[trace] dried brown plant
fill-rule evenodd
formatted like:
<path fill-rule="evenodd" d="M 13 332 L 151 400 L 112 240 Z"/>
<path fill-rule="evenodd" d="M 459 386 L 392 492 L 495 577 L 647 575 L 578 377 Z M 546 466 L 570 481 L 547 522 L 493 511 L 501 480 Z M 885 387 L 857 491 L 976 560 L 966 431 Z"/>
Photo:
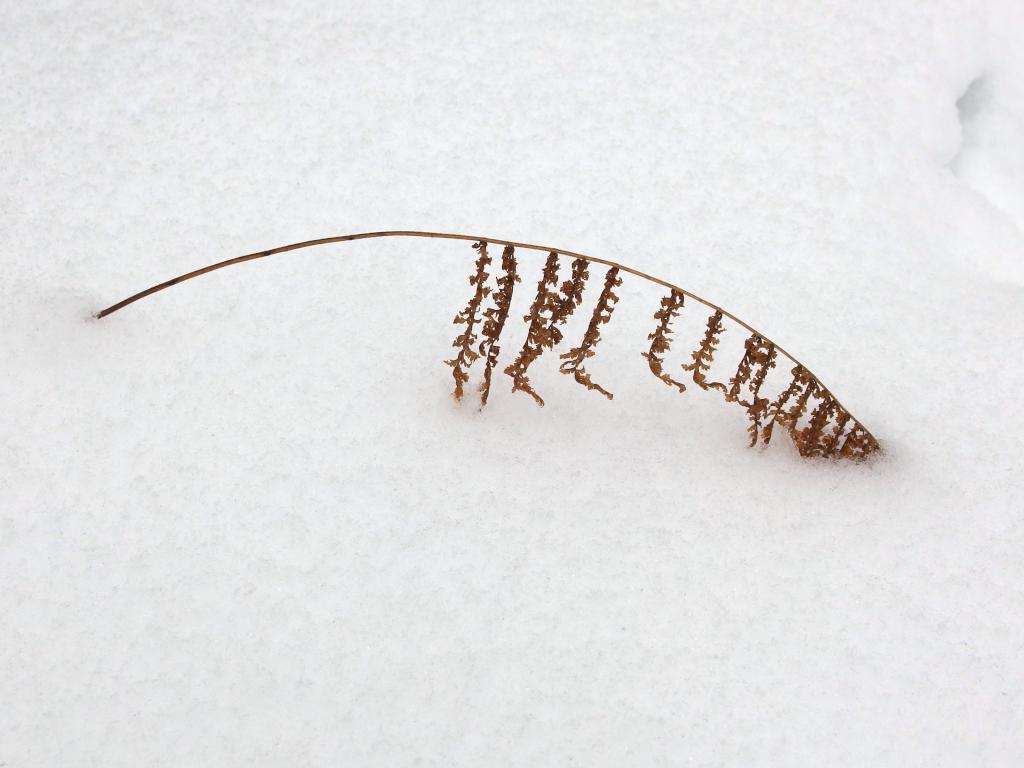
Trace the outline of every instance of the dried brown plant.
<path fill-rule="evenodd" d="M 745 352 L 738 365 L 736 373 L 730 380 L 729 388 L 725 393 L 726 402 L 737 402 L 746 409 L 751 424 L 748 429 L 751 447 L 756 445 L 761 431 L 762 423 L 768 412 L 769 399 L 760 397 L 760 392 L 770 370 L 775 367 L 777 352 L 773 343 L 754 333 L 745 342 Z M 742 396 L 746 390 L 747 400 Z"/>
<path fill-rule="evenodd" d="M 575 259 L 572 264 L 570 278 L 562 283 L 557 294 L 553 288 L 558 282 L 559 258 L 557 253 L 553 252 L 548 255 L 529 313 L 522 318 L 529 323 L 526 340 L 517 358 L 504 370 L 513 380 L 512 392 L 523 391 L 530 395 L 538 405 L 543 406 L 544 400 L 531 385 L 527 373 L 528 369 L 543 353 L 544 349 L 552 349 L 563 339 L 559 326 L 564 324 L 580 304 L 588 275 L 588 262 L 584 259 Z"/>
<path fill-rule="evenodd" d="M 842 446 L 838 451 L 838 455 L 844 458 L 850 458 L 858 460 L 864 459 L 881 449 L 878 442 L 863 426 L 857 423 L 848 434 Z M 836 454 L 828 454 L 831 456 Z"/>
<path fill-rule="evenodd" d="M 807 426 L 797 433 L 796 444 L 802 456 L 819 456 L 824 455 L 831 439 L 831 434 L 826 434 L 826 429 L 833 421 L 838 412 L 838 407 L 831 395 L 825 393 L 818 404 L 811 413 Z"/>
<path fill-rule="evenodd" d="M 835 417 L 835 421 L 832 427 L 831 435 L 826 439 L 822 453 L 823 456 L 834 456 L 839 448 L 839 442 L 851 417 L 848 412 L 840 407 L 838 412 Z"/>
<path fill-rule="evenodd" d="M 716 310 L 708 319 L 705 334 L 699 347 L 691 353 L 692 363 L 681 365 L 684 370 L 692 372 L 694 382 L 704 390 L 714 389 L 725 392 L 726 388 L 723 383 L 707 381 L 705 374 L 710 368 L 721 334 L 724 330 L 722 322 L 723 318 L 723 310 Z"/>
<path fill-rule="evenodd" d="M 593 382 L 584 365 L 601 339 L 600 327 L 609 321 L 619 296 L 614 291 L 621 283 L 620 270 L 671 290 L 654 315 L 659 324 L 647 338 L 651 343 L 644 355 L 653 374 L 682 393 L 687 388 L 664 372 L 664 360 L 671 347 L 671 325 L 687 298 L 712 309 L 702 341 L 691 354 L 692 361 L 682 366 L 702 389 L 720 391 L 726 402 L 742 405 L 749 419 L 751 444 L 769 445 L 776 424 L 789 434 L 801 456 L 863 459 L 881 450 L 878 441 L 835 397 L 812 372 L 781 347 L 743 321 L 710 302 L 673 284 L 618 263 L 550 247 L 468 235 L 411 231 L 393 231 L 342 235 L 287 245 L 218 262 L 150 287 L 97 313 L 100 319 L 156 292 L 218 269 L 306 247 L 380 237 L 437 238 L 472 242 L 478 254 L 469 284 L 475 289 L 464 309 L 455 316 L 454 324 L 466 326 L 451 345 L 458 350 L 454 358 L 445 362 L 453 369 L 455 400 L 461 400 L 473 361 L 484 356 L 485 363 L 480 403 L 486 403 L 500 352 L 499 341 L 507 321 L 518 276 L 515 249 L 545 252 L 549 255 L 530 311 L 523 319 L 529 323 L 526 342 L 516 360 L 504 370 L 513 380 L 513 391 L 527 391 L 540 405 L 544 402 L 532 388 L 525 373 L 546 349 L 553 349 L 562 339 L 560 327 L 581 303 L 590 264 L 602 264 L 610 268 L 581 344 L 562 356 L 560 370 L 584 386 L 612 398 L 611 393 Z M 744 353 L 728 385 L 707 380 L 726 320 L 748 332 Z M 793 364 L 790 383 L 773 398 L 762 395 L 769 372 L 780 357 Z M 488 285 L 490 260 L 488 244 L 503 245 L 502 272 L 493 295 Z M 572 275 L 557 290 L 559 257 L 573 258 Z M 483 302 L 491 295 L 493 304 L 484 311 Z"/>
<path fill-rule="evenodd" d="M 801 455 L 805 457 L 841 457 L 861 459 L 879 450 L 876 439 L 860 425 L 828 390 L 803 365 L 797 364 L 792 370 L 792 380 L 766 410 L 771 419 L 762 429 L 762 443 L 768 445 L 774 425 L 778 423 L 786 429 Z M 818 400 L 805 425 L 801 427 L 801 420 L 807 412 L 811 399 Z M 852 424 L 852 429 L 845 431 Z"/>
<path fill-rule="evenodd" d="M 789 384 L 776 398 L 769 406 L 767 415 L 771 418 L 762 426 L 762 443 L 766 446 L 771 442 L 775 423 L 785 423 L 786 412 L 785 407 L 793 397 L 798 395 L 806 385 L 804 378 L 804 368 L 798 364 L 792 369 L 792 378 Z"/>
<path fill-rule="evenodd" d="M 483 381 L 480 387 L 481 395 L 481 407 L 486 405 L 490 391 L 492 372 L 500 354 L 499 340 L 508 316 L 513 296 L 515 284 L 520 281 L 517 272 L 517 263 L 513 245 L 505 245 L 502 256 L 502 276 L 497 279 L 498 289 L 492 295 L 494 305 L 485 310 L 481 334 L 484 338 L 479 347 L 479 352 L 485 359 L 485 367 Z"/>
<path fill-rule="evenodd" d="M 671 324 L 673 320 L 684 306 L 685 295 L 673 289 L 669 295 L 661 299 L 660 307 L 654 314 L 654 319 L 658 321 L 657 328 L 647 337 L 651 342 L 649 350 L 640 355 L 648 360 L 649 368 L 654 375 L 668 385 L 676 387 L 681 394 L 686 391 L 686 386 L 673 378 L 663 370 L 664 360 L 664 355 L 671 350 Z"/>
<path fill-rule="evenodd" d="M 552 322 L 558 307 L 558 300 L 553 288 L 558 283 L 559 258 L 557 252 L 551 252 L 548 256 L 538 283 L 535 296 L 528 314 L 523 317 L 524 321 L 529 323 L 527 335 L 520 353 L 504 372 L 513 379 L 512 392 L 523 391 L 530 395 L 540 406 L 544 406 L 544 401 L 531 385 L 527 373 L 528 368 L 543 353 L 545 336 L 544 329 Z"/>
<path fill-rule="evenodd" d="M 455 358 L 444 362 L 453 368 L 454 388 L 453 395 L 456 401 L 461 401 L 464 393 L 464 386 L 469 380 L 468 370 L 476 359 L 480 358 L 480 353 L 474 350 L 477 339 L 474 328 L 481 315 L 481 305 L 490 292 L 490 288 L 485 285 L 489 275 L 486 270 L 490 263 L 490 258 L 485 240 L 473 244 L 478 253 L 474 272 L 469 278 L 469 285 L 476 287 L 465 308 L 456 315 L 453 322 L 457 325 L 466 325 L 465 330 L 454 339 L 452 346 L 459 350 Z"/>
<path fill-rule="evenodd" d="M 552 314 L 551 322 L 542 328 L 539 335 L 539 342 L 546 348 L 551 349 L 559 343 L 563 337 L 558 325 L 563 325 L 580 305 L 589 275 L 589 264 L 586 259 L 577 258 L 572 261 L 570 278 L 561 284 L 556 306 Z"/>
<path fill-rule="evenodd" d="M 800 376 L 803 380 L 803 387 L 799 392 L 794 403 L 787 412 L 783 423 L 786 425 L 792 435 L 802 417 L 806 413 L 810 399 L 818 393 L 819 386 L 816 380 L 811 376 L 809 371 L 801 367 Z"/>
<path fill-rule="evenodd" d="M 604 286 L 594 310 L 591 319 L 580 346 L 559 357 L 566 361 L 559 366 L 562 373 L 573 375 L 575 380 L 589 390 L 596 390 L 609 399 L 613 399 L 613 394 L 592 381 L 591 377 L 584 367 L 584 362 L 595 354 L 594 348 L 601 339 L 600 326 L 609 322 L 619 297 L 613 290 L 622 283 L 622 279 L 618 277 L 619 267 L 611 267 L 606 274 Z"/>

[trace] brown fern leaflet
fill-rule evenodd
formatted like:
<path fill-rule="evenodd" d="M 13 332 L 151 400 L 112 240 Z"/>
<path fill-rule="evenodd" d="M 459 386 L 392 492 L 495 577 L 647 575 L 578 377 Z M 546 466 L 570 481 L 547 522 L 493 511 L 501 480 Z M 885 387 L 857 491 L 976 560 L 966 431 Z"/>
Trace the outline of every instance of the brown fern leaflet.
<path fill-rule="evenodd" d="M 668 385 L 676 387 L 681 394 L 686 391 L 686 386 L 673 378 L 663 370 L 664 356 L 671 348 L 671 324 L 673 320 L 684 306 L 685 295 L 673 289 L 669 295 L 661 299 L 660 308 L 654 313 L 654 319 L 658 321 L 656 329 L 647 337 L 651 342 L 649 350 L 640 355 L 648 360 L 649 368 L 654 375 Z"/>
<path fill-rule="evenodd" d="M 533 303 L 524 320 L 528 323 L 527 338 L 517 358 L 503 370 L 512 378 L 512 390 L 528 392 L 541 406 L 544 402 L 531 386 L 526 371 L 547 351 L 562 342 L 561 327 L 581 304 L 590 264 L 601 264 L 609 268 L 601 292 L 580 345 L 560 356 L 560 372 L 572 375 L 577 382 L 612 399 L 612 394 L 592 380 L 584 365 L 601 339 L 601 327 L 609 321 L 619 298 L 614 289 L 622 283 L 620 271 L 669 289 L 654 315 L 658 326 L 647 336 L 648 350 L 641 353 L 655 377 L 684 393 L 686 386 L 665 373 L 665 358 L 671 350 L 672 323 L 688 298 L 712 310 L 702 339 L 683 368 L 701 389 L 721 392 L 726 403 L 736 403 L 746 411 L 751 444 L 769 445 L 777 425 L 789 435 L 801 456 L 863 459 L 881 450 L 878 441 L 862 423 L 855 419 L 823 383 L 791 354 L 746 323 L 712 303 L 673 284 L 618 263 L 557 248 L 470 235 L 413 231 L 392 231 L 351 234 L 305 241 L 232 258 L 192 271 L 146 289 L 100 311 L 95 317 L 102 318 L 154 293 L 218 269 L 303 248 L 375 238 L 431 238 L 472 242 L 477 254 L 474 271 L 468 280 L 473 292 L 464 308 L 455 317 L 454 324 L 465 326 L 452 342 L 457 354 L 445 363 L 452 368 L 455 400 L 461 400 L 472 364 L 479 358 L 485 358 L 480 404 L 485 404 L 491 392 L 492 375 L 501 351 L 499 343 L 511 311 L 514 287 L 519 280 L 516 250 L 548 253 Z M 707 380 L 723 332 L 736 326 L 747 331 L 744 353 L 727 384 Z M 781 358 L 793 365 L 788 385 L 774 395 L 762 394 L 768 386 L 769 374 Z M 501 273 L 493 290 L 490 285 L 488 244 L 504 246 Z M 559 258 L 573 258 L 571 276 L 559 285 Z M 482 307 L 489 296 L 492 306 Z"/>
<path fill-rule="evenodd" d="M 785 423 L 786 406 L 792 398 L 800 393 L 805 385 L 803 367 L 798 364 L 792 371 L 793 378 L 789 384 L 770 405 L 768 409 L 769 420 L 762 428 L 762 443 L 766 446 L 771 442 L 775 423 Z"/>
<path fill-rule="evenodd" d="M 473 349 L 476 342 L 475 326 L 480 318 L 481 304 L 491 291 L 485 284 L 489 276 L 485 269 L 491 264 L 486 242 L 482 241 L 473 244 L 478 253 L 474 274 L 469 277 L 469 284 L 476 287 L 465 308 L 454 317 L 454 324 L 467 326 L 465 330 L 454 339 L 452 346 L 459 350 L 455 358 L 444 362 L 452 367 L 455 384 L 453 394 L 456 401 L 461 401 L 464 393 L 464 386 L 469 380 L 468 370 L 481 355 Z"/>
<path fill-rule="evenodd" d="M 558 326 L 564 324 L 581 302 L 588 274 L 588 262 L 584 259 L 575 259 L 572 264 L 570 279 L 563 282 L 558 292 L 553 291 L 558 282 L 559 258 L 557 253 L 553 252 L 548 255 L 530 311 L 523 319 L 529 324 L 526 339 L 522 349 L 514 362 L 504 370 L 513 380 L 512 392 L 523 391 L 530 395 L 540 407 L 544 405 L 544 400 L 532 387 L 526 374 L 529 367 L 547 349 L 551 349 L 562 340 L 562 333 Z"/>
<path fill-rule="evenodd" d="M 874 437 L 864 429 L 821 383 L 803 365 L 797 364 L 792 370 L 792 381 L 767 410 L 770 420 L 762 430 L 762 440 L 765 445 L 770 441 L 774 424 L 778 423 L 787 431 L 801 455 L 805 457 L 837 457 L 862 459 L 881 449 Z M 801 427 L 801 419 L 805 416 L 812 400 L 817 401 L 805 425 Z"/>
<path fill-rule="evenodd" d="M 857 460 L 862 460 L 881 449 L 876 439 L 859 423 L 849 432 L 842 446 L 838 451 L 838 455 L 845 458 L 851 458 Z"/>
<path fill-rule="evenodd" d="M 699 347 L 691 355 L 693 362 L 681 365 L 684 370 L 692 372 L 694 382 L 704 390 L 714 389 L 725 392 L 727 387 L 721 383 L 707 381 L 705 374 L 710 368 L 721 334 L 724 330 L 722 322 L 724 313 L 720 310 L 716 310 L 708 319 L 705 335 Z"/>
<path fill-rule="evenodd" d="M 564 324 L 582 302 L 583 293 L 589 276 L 589 264 L 587 260 L 578 258 L 572 261 L 570 278 L 562 283 L 559 290 L 559 295 L 556 308 L 552 314 L 551 322 L 540 331 L 540 343 L 546 348 L 550 349 L 557 345 L 564 338 L 558 326 Z"/>
<path fill-rule="evenodd" d="M 611 267 L 606 274 L 605 283 L 580 346 L 560 356 L 565 362 L 560 365 L 561 373 L 573 375 L 575 380 L 589 390 L 596 390 L 609 399 L 613 399 L 613 394 L 592 381 L 591 377 L 584 367 L 584 362 L 595 354 L 594 348 L 601 339 L 600 326 L 609 322 L 619 297 L 613 290 L 622 283 L 622 279 L 618 277 L 619 267 Z"/>
<path fill-rule="evenodd" d="M 490 390 L 492 373 L 501 351 L 498 341 L 504 328 L 512 301 L 515 284 L 520 281 L 517 272 L 517 263 L 512 245 L 506 245 L 503 251 L 502 260 L 503 275 L 497 280 L 498 290 L 492 294 L 494 305 L 485 310 L 481 334 L 484 338 L 479 347 L 479 354 L 485 357 L 485 367 L 483 381 L 480 388 L 481 394 L 481 407 L 486 405 Z"/>
<path fill-rule="evenodd" d="M 777 354 L 774 344 L 755 333 L 745 341 L 745 352 L 725 394 L 726 401 L 740 403 L 746 410 L 751 423 L 748 429 L 751 447 L 755 446 L 761 433 L 762 423 L 767 415 L 770 401 L 759 394 L 770 370 L 775 367 Z M 743 397 L 745 389 L 747 400 Z"/>

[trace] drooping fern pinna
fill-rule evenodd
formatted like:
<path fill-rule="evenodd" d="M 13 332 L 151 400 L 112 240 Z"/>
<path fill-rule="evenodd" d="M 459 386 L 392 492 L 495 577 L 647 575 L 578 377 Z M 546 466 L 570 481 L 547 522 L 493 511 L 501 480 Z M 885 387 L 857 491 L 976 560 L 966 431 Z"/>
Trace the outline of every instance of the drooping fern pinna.
<path fill-rule="evenodd" d="M 777 425 L 789 435 L 801 456 L 863 459 L 881 449 L 876 439 L 803 364 L 771 340 L 724 309 L 678 286 L 618 263 L 560 249 L 468 235 L 409 231 L 392 231 L 345 235 L 296 243 L 219 262 L 154 286 L 98 312 L 99 319 L 162 289 L 224 267 L 311 246 L 381 237 L 413 237 L 471 241 L 477 254 L 466 305 L 453 319 L 460 330 L 452 343 L 456 354 L 445 363 L 452 368 L 455 400 L 463 399 L 473 363 L 483 359 L 480 406 L 487 404 L 501 351 L 499 342 L 509 316 L 515 286 L 520 283 L 516 250 L 547 252 L 547 258 L 528 313 L 523 319 L 527 326 L 526 338 L 516 357 L 502 370 L 510 377 L 512 392 L 523 391 L 541 405 L 545 402 L 527 377 L 528 369 L 563 340 L 562 327 L 582 303 L 591 265 L 598 264 L 608 268 L 582 339 L 560 356 L 559 370 L 587 388 L 612 400 L 614 394 L 593 380 L 585 364 L 594 357 L 601 338 L 601 326 L 610 322 L 619 297 L 616 291 L 626 273 L 669 289 L 653 316 L 655 328 L 648 336 L 649 348 L 641 353 L 653 375 L 682 394 L 689 390 L 682 379 L 688 378 L 702 390 L 720 393 L 726 403 L 737 404 L 746 411 L 751 446 L 769 444 Z M 709 311 L 704 333 L 677 374 L 665 369 L 665 360 L 673 345 L 673 322 L 688 309 L 687 298 Z M 729 330 L 725 321 L 748 334 L 733 376 L 726 383 L 708 380 L 722 334 Z M 770 371 L 783 361 L 792 366 L 788 385 L 772 397 L 761 394 Z M 492 259 L 488 246 L 502 246 L 500 273 L 490 286 Z M 563 258 L 571 259 L 569 276 L 558 284 Z"/>

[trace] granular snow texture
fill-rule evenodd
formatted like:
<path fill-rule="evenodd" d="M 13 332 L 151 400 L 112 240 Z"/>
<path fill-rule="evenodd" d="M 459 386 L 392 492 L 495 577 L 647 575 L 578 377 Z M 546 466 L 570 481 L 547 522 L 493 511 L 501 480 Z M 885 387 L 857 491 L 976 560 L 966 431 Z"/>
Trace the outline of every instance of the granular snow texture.
<path fill-rule="evenodd" d="M 1024 7 L 1012 0 L 738 3 L 170 3 L 7 1 L 0 36 L 0 211 L 3 221 L 0 430 L 0 766 L 544 765 L 1019 766 L 1024 758 L 1024 422 Z M 553 353 L 530 370 L 548 405 L 540 410 L 499 374 L 487 409 L 451 401 L 451 318 L 465 304 L 474 253 L 467 243 L 395 239 L 324 246 L 218 271 L 97 321 L 90 314 L 148 285 L 220 259 L 308 238 L 381 229 L 428 229 L 544 243 L 624 262 L 708 297 L 769 334 L 811 367 L 882 441 L 886 454 L 864 465 L 803 461 L 783 435 L 766 451 L 747 450 L 744 414 L 694 387 L 683 396 L 653 378 L 641 357 L 662 290 L 631 278 L 590 372 L 617 396 L 611 402 L 559 375 Z M 514 354 L 544 254 L 525 253 L 502 364 Z M 677 371 L 706 316 L 689 306 L 686 329 L 666 363 Z M 578 339 L 602 274 L 595 268 L 586 302 L 566 334 Z"/>

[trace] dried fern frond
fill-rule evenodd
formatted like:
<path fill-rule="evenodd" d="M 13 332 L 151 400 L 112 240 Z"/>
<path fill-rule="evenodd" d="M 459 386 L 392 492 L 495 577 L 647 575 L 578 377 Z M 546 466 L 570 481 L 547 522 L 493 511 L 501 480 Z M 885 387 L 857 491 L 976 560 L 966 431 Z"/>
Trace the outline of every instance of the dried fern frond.
<path fill-rule="evenodd" d="M 774 344 L 755 333 L 745 341 L 745 352 L 737 368 L 736 374 L 730 379 L 729 389 L 725 393 L 726 402 L 737 402 L 745 408 L 751 423 L 748 429 L 751 447 L 757 445 L 762 423 L 768 412 L 769 400 L 759 395 L 769 372 L 775 365 L 777 354 Z M 745 388 L 747 399 L 742 396 Z"/>
<path fill-rule="evenodd" d="M 551 252 L 548 256 L 537 286 L 535 297 L 528 314 L 523 318 L 529 325 L 526 339 L 520 353 L 504 372 L 513 379 L 512 392 L 523 391 L 530 395 L 541 407 L 545 402 L 532 387 L 526 374 L 529 367 L 542 353 L 545 339 L 544 330 L 552 321 L 558 307 L 558 301 L 553 289 L 558 281 L 559 258 L 557 253 Z"/>
<path fill-rule="evenodd" d="M 550 349 L 557 345 L 563 338 L 558 326 L 566 323 L 569 318 L 580 305 L 589 275 L 589 265 L 586 259 L 577 258 L 572 261 L 570 278 L 562 283 L 550 323 L 539 331 L 539 342 L 546 348 Z"/>
<path fill-rule="evenodd" d="M 840 407 L 839 411 L 832 426 L 832 431 L 830 436 L 825 440 L 823 454 L 825 456 L 833 456 L 837 454 L 839 449 L 839 442 L 851 417 L 848 412 Z"/>
<path fill-rule="evenodd" d="M 738 402 L 746 407 L 750 406 L 763 384 L 769 370 L 774 367 L 776 355 L 774 345 L 765 341 L 759 334 L 753 334 L 744 342 L 745 350 L 734 376 L 730 380 L 728 389 L 724 396 L 728 402 Z M 744 400 L 741 396 L 741 391 L 745 388 L 749 391 L 751 400 Z"/>
<path fill-rule="evenodd" d="M 461 401 L 464 393 L 464 385 L 469 382 L 468 370 L 480 355 L 474 348 L 477 340 L 475 326 L 479 319 L 481 304 L 491 291 L 486 285 L 489 274 L 485 269 L 491 264 L 486 241 L 479 241 L 473 246 L 478 252 L 474 273 L 469 277 L 469 284 L 476 287 L 465 308 L 455 316 L 453 323 L 457 325 L 465 325 L 466 329 L 454 339 L 452 346 L 459 350 L 455 358 L 444 362 L 453 368 L 454 388 L 453 395 L 456 401 Z"/>
<path fill-rule="evenodd" d="M 862 460 L 881 449 L 877 441 L 862 425 L 858 424 L 850 432 L 838 453 L 841 457 Z"/>
<path fill-rule="evenodd" d="M 797 395 L 795 402 L 786 413 L 783 422 L 792 435 L 796 434 L 797 424 L 806 412 L 810 399 L 818 393 L 819 385 L 806 369 L 801 367 L 800 372 L 803 387 Z"/>
<path fill-rule="evenodd" d="M 551 252 L 547 258 L 530 311 L 523 319 L 529 323 L 527 336 L 522 349 L 514 362 L 505 369 L 505 373 L 513 378 L 512 392 L 523 391 L 530 395 L 538 405 L 543 406 L 545 400 L 532 388 L 526 371 L 543 353 L 544 349 L 553 349 L 563 338 L 559 326 L 564 324 L 580 304 L 588 275 L 588 262 L 584 259 L 575 259 L 572 264 L 570 278 L 564 281 L 556 293 L 552 288 L 558 283 L 559 258 L 557 253 Z"/>
<path fill-rule="evenodd" d="M 660 308 L 654 313 L 654 319 L 658 321 L 657 327 L 647 338 L 651 341 L 649 351 L 640 355 L 647 359 L 650 370 L 658 378 L 668 385 L 676 387 L 681 394 L 686 391 L 686 386 L 673 378 L 663 370 L 664 356 L 671 349 L 671 324 L 673 320 L 684 306 L 685 295 L 673 289 L 669 295 L 661 299 Z"/>
<path fill-rule="evenodd" d="M 681 365 L 684 370 L 692 372 L 694 382 L 704 390 L 714 389 L 725 392 L 726 388 L 724 384 L 717 382 L 708 382 L 705 375 L 710 369 L 717 346 L 720 340 L 720 336 L 724 329 L 722 324 L 723 310 L 716 310 L 708 319 L 705 335 L 698 349 L 691 353 L 692 363 Z"/>
<path fill-rule="evenodd" d="M 842 457 L 862 459 L 879 450 L 879 445 L 873 436 L 863 428 L 821 383 L 803 365 L 797 364 L 793 369 L 791 382 L 766 411 L 772 418 L 762 429 L 762 441 L 766 446 L 770 440 L 773 427 L 777 422 L 786 429 L 801 455 L 805 457 Z M 812 399 L 818 400 L 805 426 L 800 427 L 800 421 L 805 414 Z M 853 426 L 843 439 L 845 430 L 852 422 Z"/>
<path fill-rule="evenodd" d="M 601 339 L 600 326 L 609 322 L 619 297 L 613 290 L 623 282 L 618 276 L 619 268 L 613 267 L 607 271 L 603 289 L 600 295 L 581 345 L 559 357 L 567 361 L 561 364 L 560 372 L 573 375 L 575 380 L 589 390 L 596 390 L 609 399 L 613 399 L 613 394 L 594 382 L 584 366 L 584 362 L 595 354 L 594 349 Z"/>
<path fill-rule="evenodd" d="M 829 443 L 830 436 L 825 433 L 826 429 L 838 412 L 838 407 L 831 395 L 825 394 L 812 412 L 807 426 L 798 433 L 796 441 L 799 452 L 804 456 L 823 456 Z"/>
<path fill-rule="evenodd" d="M 503 275 L 497 279 L 498 290 L 492 294 L 494 305 L 485 310 L 484 315 L 485 319 L 480 333 L 484 338 L 479 347 L 479 352 L 485 359 L 485 367 L 483 381 L 480 387 L 481 395 L 481 407 L 486 405 L 490 391 L 492 372 L 500 353 L 499 339 L 507 319 L 513 296 L 515 284 L 520 281 L 517 272 L 517 263 L 512 245 L 505 245 L 502 256 Z"/>
<path fill-rule="evenodd" d="M 792 370 L 792 379 L 790 383 L 769 406 L 768 413 L 771 419 L 762 427 L 762 444 L 766 446 L 770 443 L 775 423 L 782 423 L 784 426 L 787 413 L 786 408 L 792 398 L 799 395 L 806 386 L 806 379 L 804 368 L 798 363 Z"/>
<path fill-rule="evenodd" d="M 517 275 L 516 249 L 549 254 L 531 310 L 523 319 L 530 323 L 524 348 L 505 372 L 513 379 L 513 391 L 525 391 L 542 405 L 544 400 L 531 388 L 526 372 L 545 350 L 554 348 L 562 339 L 560 327 L 581 303 L 590 263 L 610 267 L 581 345 L 560 356 L 560 369 L 584 386 L 612 398 L 611 393 L 593 382 L 585 366 L 601 338 L 600 327 L 608 322 L 619 298 L 613 290 L 621 284 L 620 270 L 670 290 L 655 315 L 658 325 L 648 337 L 649 350 L 642 354 L 653 374 L 682 393 L 686 386 L 664 373 L 664 356 L 670 349 L 671 323 L 687 298 L 712 309 L 701 344 L 691 354 L 692 362 L 682 366 L 702 389 L 720 391 L 727 403 L 737 403 L 747 411 L 751 444 L 769 445 L 777 424 L 790 436 L 801 456 L 863 459 L 881 450 L 878 442 L 805 365 L 747 323 L 697 295 L 665 281 L 619 263 L 556 248 L 468 235 L 411 231 L 394 231 L 353 234 L 311 240 L 253 253 L 209 265 L 148 288 L 97 313 L 99 319 L 163 289 L 224 267 L 312 246 L 383 237 L 435 238 L 473 242 L 478 255 L 469 283 L 475 289 L 464 309 L 456 315 L 454 323 L 466 327 L 451 344 L 458 350 L 454 358 L 446 362 L 453 370 L 455 400 L 461 399 L 474 360 L 485 357 L 481 402 L 486 404 L 500 351 L 499 341 L 510 311 Z M 706 380 L 727 319 L 748 332 L 744 354 L 728 384 Z M 769 372 L 781 357 L 793 364 L 790 383 L 774 397 L 761 395 Z M 493 296 L 488 284 L 490 260 L 487 243 L 503 245 L 502 273 Z M 572 275 L 557 290 L 559 257 L 573 258 Z M 482 312 L 483 301 L 491 294 L 493 306 Z M 482 320 L 481 339 L 477 339 L 477 326 Z"/>

